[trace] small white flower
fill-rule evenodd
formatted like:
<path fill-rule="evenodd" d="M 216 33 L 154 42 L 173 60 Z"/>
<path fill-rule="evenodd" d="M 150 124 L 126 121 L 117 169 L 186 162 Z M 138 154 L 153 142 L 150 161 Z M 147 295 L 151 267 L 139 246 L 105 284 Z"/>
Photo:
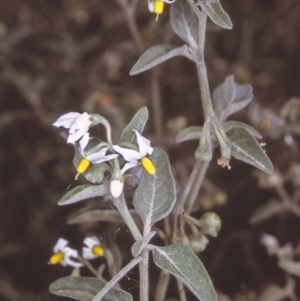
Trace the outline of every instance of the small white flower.
<path fill-rule="evenodd" d="M 68 245 L 68 241 L 62 238 L 60 238 L 57 242 L 53 249 L 54 254 L 50 257 L 49 264 L 56 264 L 60 263 L 61 265 L 65 266 L 69 265 L 75 268 L 79 268 L 83 266 L 83 264 L 72 260 L 71 261 L 70 257 L 78 258 L 78 254 L 77 250 L 75 250 L 67 246 Z"/>
<path fill-rule="evenodd" d="M 150 141 L 141 135 L 137 130 L 133 130 L 135 133 L 137 138 L 137 142 L 139 149 L 139 151 L 134 150 L 120 147 L 117 145 L 113 145 L 113 147 L 116 152 L 121 154 L 128 163 L 125 164 L 121 171 L 122 175 L 123 174 L 129 169 L 141 164 L 149 174 L 154 174 L 155 172 L 155 167 L 153 163 L 147 156 L 152 154 L 153 150 L 153 149 L 150 144 Z"/>
<path fill-rule="evenodd" d="M 93 259 L 98 257 L 102 257 L 104 256 L 104 252 L 103 248 L 102 248 L 99 240 L 97 237 L 93 236 L 94 237 L 86 237 L 84 240 L 85 247 L 83 247 L 83 255 L 82 253 L 83 258 L 89 260 L 89 259 Z"/>
<path fill-rule="evenodd" d="M 53 125 L 54 126 L 58 127 L 62 126 L 65 128 L 69 129 L 69 137 L 68 135 L 67 143 L 71 143 L 73 144 L 78 140 L 85 134 L 88 132 L 89 128 L 92 123 L 92 118 L 89 114 L 85 112 L 82 114 L 75 112 L 70 112 L 60 117 Z"/>
<path fill-rule="evenodd" d="M 279 244 L 277 239 L 273 236 L 268 234 L 263 234 L 260 241 L 262 245 L 264 245 L 266 248 L 269 255 L 275 255 L 277 252 L 279 248 Z"/>

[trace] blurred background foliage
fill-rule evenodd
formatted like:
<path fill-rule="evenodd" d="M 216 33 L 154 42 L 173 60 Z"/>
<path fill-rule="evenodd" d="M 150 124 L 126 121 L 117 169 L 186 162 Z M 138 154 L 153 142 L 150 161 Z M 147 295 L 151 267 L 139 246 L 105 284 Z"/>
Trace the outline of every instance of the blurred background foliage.
<path fill-rule="evenodd" d="M 111 0 L 1 0 L 0 5 L 0 130 L 1 139 L 0 160 L 0 301 L 65 300 L 48 294 L 48 285 L 57 278 L 70 274 L 70 268 L 46 265 L 59 236 L 68 239 L 72 247 L 79 249 L 86 234 L 99 233 L 104 242 L 119 245 L 125 261 L 131 255 L 127 252 L 129 235 L 125 227 L 111 226 L 105 223 L 85 225 L 66 225 L 67 218 L 76 209 L 82 208 L 84 203 L 60 208 L 56 204 L 68 188 L 85 180 L 74 181 L 75 170 L 72 164 L 73 148 L 64 141 L 52 124 L 60 115 L 71 111 L 100 113 L 111 121 L 116 141 L 125 124 L 140 107 L 149 106 L 150 118 L 146 132 L 155 145 L 161 145 L 168 151 L 176 179 L 180 184 L 184 183 L 194 163 L 193 155 L 196 145 L 194 141 L 176 145 L 175 140 L 176 133 L 185 126 L 202 125 L 202 113 L 196 74 L 193 64 L 184 58 L 175 58 L 142 75 L 130 77 L 129 71 L 141 53 L 150 46 L 165 43 L 182 45 L 182 41 L 172 32 L 168 18 L 168 8 L 156 23 L 154 15 L 149 13 L 146 0 L 137 1 L 136 20 L 142 41 L 135 43 L 128 27 L 128 21 L 119 2 Z M 295 201 L 299 201 L 300 169 L 299 161 L 300 65 L 300 4 L 298 0 L 222 0 L 223 6 L 230 16 L 234 25 L 231 31 L 221 30 L 209 22 L 206 46 L 206 54 L 211 90 L 220 84 L 228 74 L 234 74 L 237 82 L 253 84 L 255 98 L 252 104 L 234 116 L 236 120 L 247 122 L 256 127 L 264 136 L 265 149 L 273 162 L 282 187 Z M 219 155 L 217 151 L 209 170 L 207 179 L 199 195 L 198 205 L 202 213 L 209 210 L 217 212 L 222 219 L 223 227 L 218 238 L 211 241 L 206 251 L 200 255 L 218 290 L 236 300 L 257 300 L 257 295 L 270 283 L 285 284 L 285 275 L 276 265 L 276 260 L 269 257 L 258 241 L 263 232 L 274 234 L 281 243 L 291 242 L 295 245 L 299 243 L 299 215 L 288 212 L 281 212 L 250 225 L 249 219 L 257 209 L 271 198 L 278 198 L 278 192 L 266 177 L 240 161 L 232 160 L 230 171 L 221 168 L 215 163 Z M 136 287 L 135 281 L 129 278 L 128 287 Z M 100 128 L 95 134 L 104 135 Z M 157 108 L 161 106 L 161 117 Z"/>

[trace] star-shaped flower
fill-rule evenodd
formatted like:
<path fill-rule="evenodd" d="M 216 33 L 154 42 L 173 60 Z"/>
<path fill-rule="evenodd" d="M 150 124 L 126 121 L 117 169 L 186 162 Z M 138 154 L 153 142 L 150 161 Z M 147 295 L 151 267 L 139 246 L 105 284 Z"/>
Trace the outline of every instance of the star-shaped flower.
<path fill-rule="evenodd" d="M 68 241 L 62 238 L 60 238 L 57 242 L 53 249 L 54 254 L 51 257 L 48 264 L 50 264 L 54 265 L 59 263 L 64 266 L 68 266 L 67 265 L 71 266 L 75 268 L 79 268 L 83 266 L 83 264 L 78 262 L 76 262 L 70 259 L 72 257 L 77 258 L 78 254 L 77 250 L 75 250 L 67 246 L 68 245 Z"/>
<path fill-rule="evenodd" d="M 89 259 L 93 259 L 98 257 L 102 257 L 104 256 L 104 252 L 103 248 L 102 248 L 99 240 L 97 237 L 93 236 L 94 237 L 86 237 L 84 240 L 85 247 L 83 247 L 83 255 L 82 253 L 83 258 L 89 260 Z"/>
<path fill-rule="evenodd" d="M 108 147 L 104 147 L 99 149 L 97 152 L 87 155 L 85 149 L 90 139 L 89 133 L 86 133 L 79 142 L 79 149 L 80 153 L 83 158 L 80 162 L 77 168 L 78 175 L 79 174 L 81 174 L 85 172 L 89 167 L 91 163 L 95 164 L 99 164 L 113 159 L 119 156 L 117 155 L 119 154 L 114 154 L 106 155 L 106 153 L 108 149 Z"/>
<path fill-rule="evenodd" d="M 67 143 L 71 143 L 73 144 L 77 141 L 85 134 L 88 132 L 89 128 L 93 121 L 93 119 L 88 113 L 84 112 L 84 113 L 71 112 L 61 116 L 54 124 L 53 122 L 53 126 L 59 127 L 61 126 L 65 128 L 69 129 L 69 135 L 67 141 Z"/>
<path fill-rule="evenodd" d="M 116 152 L 121 154 L 128 163 L 125 164 L 121 171 L 122 175 L 123 174 L 129 169 L 141 164 L 148 173 L 152 175 L 155 174 L 156 169 L 153 163 L 149 157 L 148 156 L 152 154 L 153 150 L 153 149 L 150 144 L 150 141 L 141 135 L 137 130 L 133 130 L 135 133 L 137 138 L 137 142 L 139 149 L 139 151 L 134 150 L 120 147 L 117 145 L 113 145 L 113 147 Z"/>

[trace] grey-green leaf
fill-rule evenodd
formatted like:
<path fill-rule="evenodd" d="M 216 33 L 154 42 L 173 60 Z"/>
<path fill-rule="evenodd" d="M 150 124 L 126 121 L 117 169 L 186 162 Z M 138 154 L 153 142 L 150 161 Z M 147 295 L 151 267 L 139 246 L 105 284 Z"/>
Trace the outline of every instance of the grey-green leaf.
<path fill-rule="evenodd" d="M 245 84 L 240 84 L 235 82 L 233 74 L 230 76 L 226 77 L 225 81 L 220 85 L 213 91 L 213 104 L 215 112 L 219 119 L 221 123 L 225 121 L 229 115 L 231 115 L 236 112 L 242 109 L 252 101 L 253 97 L 252 89 L 251 85 Z"/>
<path fill-rule="evenodd" d="M 98 184 L 102 182 L 104 177 L 105 172 L 109 171 L 111 174 L 112 170 L 111 166 L 105 163 L 100 163 L 102 164 L 94 165 L 93 165 L 83 174 L 87 180 L 94 184 Z"/>
<path fill-rule="evenodd" d="M 197 49 L 198 45 L 197 41 L 198 37 L 198 19 L 190 6 L 186 0 L 178 0 L 171 5 L 170 14 L 170 19 L 171 25 L 175 33 L 183 39 L 187 44 L 191 46 L 192 49 Z"/>
<path fill-rule="evenodd" d="M 283 203 L 277 200 L 270 200 L 264 205 L 263 205 L 256 210 L 252 215 L 249 220 L 250 224 L 255 225 L 266 220 L 267 220 L 274 215 L 275 215 L 283 211 L 282 204 Z"/>
<path fill-rule="evenodd" d="M 273 171 L 273 166 L 270 160 L 263 149 L 260 146 L 256 140 L 245 129 L 241 128 L 234 128 L 227 132 L 227 136 L 231 142 L 232 150 L 232 156 L 237 159 L 245 162 L 252 165 L 265 172 L 271 174 Z"/>
<path fill-rule="evenodd" d="M 173 57 L 178 56 L 184 56 L 192 60 L 192 58 L 188 50 L 188 46 L 186 45 L 179 47 L 172 45 L 167 44 L 163 45 L 157 45 L 150 48 L 144 53 L 142 55 L 135 64 L 132 68 L 129 73 L 131 75 L 135 75 L 148 70 L 161 63 Z"/>
<path fill-rule="evenodd" d="M 156 233 L 156 231 L 151 231 L 142 239 L 144 240 L 137 241 L 134 243 L 131 249 L 131 250 L 133 257 L 136 257 L 140 255 L 140 254 L 143 250 L 148 244 L 151 239 Z"/>
<path fill-rule="evenodd" d="M 189 246 L 183 245 L 172 245 L 165 247 L 155 247 L 153 250 L 153 256 L 155 264 L 162 269 L 172 274 L 188 287 L 200 301 L 217 301 L 217 296 L 209 276 L 202 263 Z"/>
<path fill-rule="evenodd" d="M 198 2 L 202 8 L 214 23 L 221 27 L 225 29 L 232 29 L 233 26 L 229 16 L 228 15 L 224 10 L 218 0 L 206 1 L 208 0 L 198 0 Z"/>
<path fill-rule="evenodd" d="M 254 137 L 258 139 L 262 139 L 262 135 L 255 129 L 249 125 L 241 122 L 235 121 L 228 121 L 224 122 L 222 126 L 223 126 L 224 131 L 227 132 L 234 128 L 239 127 L 243 128 L 247 131 Z"/>
<path fill-rule="evenodd" d="M 109 188 L 108 186 L 104 184 L 98 185 L 92 185 L 86 184 L 88 185 L 81 185 L 76 187 L 69 191 L 59 200 L 58 205 L 66 205 L 78 202 L 82 200 L 83 200 L 95 197 L 99 197 L 104 196 L 109 193 Z"/>
<path fill-rule="evenodd" d="M 201 139 L 202 131 L 202 127 L 198 126 L 193 126 L 182 129 L 177 135 L 176 138 L 176 142 L 179 143 L 185 141 L 196 139 L 199 140 Z"/>
<path fill-rule="evenodd" d="M 68 277 L 60 278 L 52 283 L 49 287 L 51 293 L 59 296 L 68 297 L 76 300 L 85 301 L 91 301 L 104 286 L 106 284 L 95 278 L 85 277 L 72 277 Z M 132 296 L 128 293 L 120 289 L 113 288 L 101 299 L 104 301 L 133 301 Z"/>
<path fill-rule="evenodd" d="M 135 193 L 134 200 L 134 205 L 138 214 L 140 215 L 146 228 L 150 227 L 157 221 L 167 216 L 175 204 L 176 196 L 175 182 L 171 173 L 169 161 L 166 153 L 161 148 L 154 148 L 151 159 L 156 169 L 156 173 L 152 176 L 145 171 L 143 172 L 140 183 Z"/>
<path fill-rule="evenodd" d="M 145 106 L 138 111 L 132 119 L 130 123 L 124 129 L 118 142 L 118 144 L 125 143 L 129 143 L 133 144 L 136 136 L 132 129 L 134 129 L 141 133 L 143 132 L 146 123 L 148 119 L 148 110 Z"/>

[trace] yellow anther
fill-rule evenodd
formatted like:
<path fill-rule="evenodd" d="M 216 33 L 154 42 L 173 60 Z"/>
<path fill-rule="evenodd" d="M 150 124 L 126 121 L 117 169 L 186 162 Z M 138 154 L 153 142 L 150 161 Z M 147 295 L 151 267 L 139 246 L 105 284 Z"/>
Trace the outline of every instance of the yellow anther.
<path fill-rule="evenodd" d="M 154 4 L 154 13 L 161 14 L 163 12 L 164 6 L 164 2 L 162 1 L 156 0 Z"/>
<path fill-rule="evenodd" d="M 78 174 L 82 174 L 87 171 L 87 170 L 89 167 L 91 162 L 88 160 L 84 158 L 80 161 L 80 162 L 77 168 L 77 170 Z"/>
<path fill-rule="evenodd" d="M 145 157 L 141 159 L 141 163 L 145 170 L 151 175 L 155 174 L 156 170 L 156 169 L 153 163 L 149 158 Z"/>
<path fill-rule="evenodd" d="M 97 256 L 102 257 L 104 256 L 104 252 L 103 248 L 97 245 L 96 245 L 92 247 L 92 253 Z"/>
<path fill-rule="evenodd" d="M 60 263 L 64 258 L 64 253 L 62 252 L 58 252 L 54 254 L 53 254 L 50 259 L 48 263 L 49 264 L 55 265 L 56 264 Z"/>

